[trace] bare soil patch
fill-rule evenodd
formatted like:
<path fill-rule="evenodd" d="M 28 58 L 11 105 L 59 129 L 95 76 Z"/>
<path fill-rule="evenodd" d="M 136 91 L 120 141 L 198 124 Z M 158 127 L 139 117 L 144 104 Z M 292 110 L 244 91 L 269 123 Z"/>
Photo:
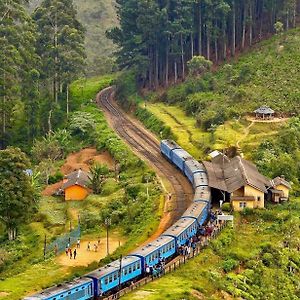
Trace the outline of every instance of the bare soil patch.
<path fill-rule="evenodd" d="M 85 148 L 78 152 L 70 154 L 66 159 L 65 163 L 60 169 L 63 175 L 66 175 L 72 172 L 81 168 L 84 171 L 88 172 L 90 168 L 95 162 L 106 165 L 110 170 L 113 170 L 115 165 L 114 159 L 112 157 L 107 151 L 100 153 L 94 148 Z M 60 182 L 47 186 L 42 193 L 42 195 L 47 196 L 51 196 L 62 186 L 63 182 L 61 180 Z"/>
<path fill-rule="evenodd" d="M 76 249 L 77 253 L 76 259 L 72 258 L 72 259 L 64 253 L 63 253 L 57 257 L 58 263 L 64 266 L 87 266 L 91 263 L 95 261 L 99 261 L 107 256 L 106 238 L 101 238 L 97 251 L 95 251 L 94 245 L 99 243 L 97 240 L 82 241 L 79 249 Z M 121 245 L 125 242 L 117 237 L 109 237 L 109 252 L 112 253 Z M 88 242 L 90 242 L 91 247 L 90 251 L 87 250 Z M 71 250 L 74 251 L 75 247 Z"/>

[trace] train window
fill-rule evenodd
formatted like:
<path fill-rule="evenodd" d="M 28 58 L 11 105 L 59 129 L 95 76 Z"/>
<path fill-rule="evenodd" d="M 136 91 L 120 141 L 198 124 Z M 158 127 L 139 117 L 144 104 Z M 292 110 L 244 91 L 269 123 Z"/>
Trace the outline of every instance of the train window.
<path fill-rule="evenodd" d="M 110 284 L 113 280 L 112 276 L 109 276 L 109 282 Z"/>
<path fill-rule="evenodd" d="M 126 267 L 124 270 L 124 275 L 127 275 L 128 273 L 128 271 Z"/>
<path fill-rule="evenodd" d="M 105 285 L 109 284 L 108 283 L 108 278 L 106 276 L 105 281 Z"/>
<path fill-rule="evenodd" d="M 64 296 L 65 295 L 60 295 L 60 298 L 63 298 Z"/>
<path fill-rule="evenodd" d="M 71 292 L 71 291 L 69 291 L 68 293 L 70 296 Z"/>
<path fill-rule="evenodd" d="M 85 287 L 82 287 L 82 291 L 84 288 Z"/>
<path fill-rule="evenodd" d="M 140 263 L 138 261 L 137 265 L 137 269 L 140 269 Z"/>
<path fill-rule="evenodd" d="M 136 264 L 134 264 L 133 267 L 133 272 L 136 271 Z"/>
<path fill-rule="evenodd" d="M 129 270 L 129 274 L 132 273 L 132 267 L 130 266 L 128 270 Z"/>
<path fill-rule="evenodd" d="M 114 281 L 117 280 L 117 276 L 118 278 L 117 273 L 114 273 L 114 277 L 113 275 L 114 279 Z"/>

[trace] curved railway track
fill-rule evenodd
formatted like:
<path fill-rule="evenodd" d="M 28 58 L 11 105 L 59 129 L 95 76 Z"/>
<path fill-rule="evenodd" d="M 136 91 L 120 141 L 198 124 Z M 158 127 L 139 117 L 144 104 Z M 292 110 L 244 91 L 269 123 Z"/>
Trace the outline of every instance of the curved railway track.
<path fill-rule="evenodd" d="M 96 102 L 103 110 L 110 125 L 116 132 L 133 150 L 141 159 L 145 160 L 155 169 L 159 176 L 167 179 L 171 185 L 172 191 L 170 191 L 172 195 L 171 199 L 168 199 L 165 204 L 164 215 L 161 221 L 160 228 L 155 236 L 160 234 L 166 229 L 179 219 L 192 200 L 193 195 L 193 191 L 190 184 L 183 174 L 179 171 L 162 156 L 160 152 L 159 142 L 155 137 L 136 122 L 127 117 L 114 101 L 114 89 L 112 86 L 101 91 L 97 96 Z"/>

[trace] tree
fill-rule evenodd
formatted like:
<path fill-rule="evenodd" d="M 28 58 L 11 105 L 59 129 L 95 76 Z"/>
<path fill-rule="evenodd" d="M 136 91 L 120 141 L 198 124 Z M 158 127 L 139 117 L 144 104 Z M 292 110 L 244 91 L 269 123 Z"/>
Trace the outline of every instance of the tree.
<path fill-rule="evenodd" d="M 89 176 L 91 188 L 92 188 L 94 193 L 96 194 L 100 194 L 102 191 L 103 184 L 107 175 L 109 171 L 107 167 L 105 165 L 95 164 L 90 168 L 90 171 L 91 175 Z"/>
<path fill-rule="evenodd" d="M 77 13 L 72 0 L 43 0 L 41 4 L 35 11 L 33 17 L 37 24 L 38 34 L 37 47 L 37 51 L 41 58 L 42 62 L 42 76 L 50 90 L 52 90 L 53 100 L 56 104 L 59 102 L 59 95 L 65 92 L 66 112 L 68 116 L 69 110 L 69 84 L 83 73 L 85 56 L 84 47 L 84 28 L 77 19 Z M 52 105 L 49 111 L 49 118 L 51 122 L 51 115 L 53 111 Z"/>
<path fill-rule="evenodd" d="M 12 0 L 8 1 L 0 1 L 0 85 L 0 111 L 1 115 L 0 122 L 1 129 L 0 132 L 1 148 L 5 147 L 10 139 L 11 135 L 8 130 L 11 126 L 13 118 L 13 112 L 17 102 L 21 100 L 26 102 L 29 89 L 26 88 L 28 81 L 31 81 L 30 75 L 32 70 L 34 70 L 37 64 L 37 57 L 34 46 L 35 42 L 35 27 L 30 17 L 27 13 L 23 5 L 24 1 L 20 0 Z"/>
<path fill-rule="evenodd" d="M 188 70 L 189 68 L 190 75 L 194 76 L 198 76 L 202 75 L 206 72 L 210 70 L 212 65 L 212 62 L 206 59 L 202 56 L 194 56 L 191 60 L 187 62 Z"/>
<path fill-rule="evenodd" d="M 243 49 L 266 36 L 274 33 L 274 24 L 280 21 L 284 26 L 284 30 L 295 26 L 299 8 L 300 0 L 212 0 L 144 0 L 140 1 L 134 0 L 117 0 L 117 12 L 120 22 L 120 26 L 109 31 L 108 36 L 119 46 L 118 57 L 118 63 L 121 68 L 130 68 L 135 70 L 138 84 L 151 88 L 156 88 L 160 85 L 168 86 L 170 79 L 173 78 L 175 83 L 180 79 L 185 79 L 187 62 L 191 60 L 195 54 L 204 55 L 206 59 L 218 63 L 220 59 L 224 60 L 231 55 L 235 57 L 237 50 Z"/>
<path fill-rule="evenodd" d="M 12 240 L 16 238 L 17 231 L 16 231 L 19 226 L 30 219 L 34 212 L 37 205 L 37 194 L 36 194 L 30 177 L 26 174 L 25 170 L 29 168 L 30 164 L 28 159 L 24 153 L 19 149 L 10 147 L 5 150 L 0 150 L 0 220 L 5 226 L 7 230 L 9 240 Z"/>

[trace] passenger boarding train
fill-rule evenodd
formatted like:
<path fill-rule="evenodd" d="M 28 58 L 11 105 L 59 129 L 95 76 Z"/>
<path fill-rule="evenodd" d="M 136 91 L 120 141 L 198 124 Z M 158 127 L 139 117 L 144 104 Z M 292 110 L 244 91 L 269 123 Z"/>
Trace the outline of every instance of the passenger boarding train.
<path fill-rule="evenodd" d="M 200 227 L 205 223 L 209 215 L 211 199 L 211 191 L 208 185 L 208 177 L 204 165 L 196 160 L 188 153 L 174 142 L 169 140 L 163 140 L 160 145 L 161 153 L 173 164 L 182 171 L 194 187 L 194 198 L 193 202 L 178 221 L 169 228 L 158 238 L 147 245 L 139 248 L 120 260 L 115 261 L 88 274 L 83 277 L 45 290 L 35 295 L 24 298 L 24 300 L 35 300 L 39 299 L 50 300 L 76 300 L 99 299 L 116 291 L 119 286 L 124 286 L 143 277 L 147 266 L 151 267 L 157 265 L 161 259 L 169 260 L 178 254 L 178 247 L 183 245 L 195 235 Z"/>

